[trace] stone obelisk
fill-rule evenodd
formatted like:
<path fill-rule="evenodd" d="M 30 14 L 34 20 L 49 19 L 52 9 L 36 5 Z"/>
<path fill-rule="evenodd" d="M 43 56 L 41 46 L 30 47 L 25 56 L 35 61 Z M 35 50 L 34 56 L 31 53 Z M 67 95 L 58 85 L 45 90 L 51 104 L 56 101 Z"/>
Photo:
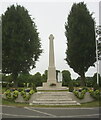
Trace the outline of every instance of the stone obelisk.
<path fill-rule="evenodd" d="M 62 87 L 62 83 L 58 83 L 56 80 L 56 70 L 55 65 L 54 50 L 54 36 L 51 34 L 49 37 L 49 61 L 48 74 L 48 78 L 46 83 L 45 84 L 44 82 L 42 87 L 37 87 L 37 90 L 59 90 L 68 89 L 66 87 Z"/>
<path fill-rule="evenodd" d="M 54 36 L 51 34 L 49 37 L 49 62 L 48 73 L 48 77 L 47 82 L 50 83 L 56 83 L 56 71 L 55 66 L 54 53 L 54 44 L 53 39 L 54 41 Z"/>

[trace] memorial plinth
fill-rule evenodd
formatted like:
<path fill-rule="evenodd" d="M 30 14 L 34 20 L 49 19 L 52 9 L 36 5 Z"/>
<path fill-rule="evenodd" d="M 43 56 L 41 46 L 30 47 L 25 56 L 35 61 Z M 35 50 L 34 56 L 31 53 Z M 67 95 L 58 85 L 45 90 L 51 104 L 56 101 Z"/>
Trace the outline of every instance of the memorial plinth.
<path fill-rule="evenodd" d="M 48 78 L 46 83 L 45 84 L 44 82 L 42 87 L 37 87 L 37 90 L 61 90 L 68 89 L 66 87 L 62 87 L 62 83 L 58 83 L 56 80 L 56 70 L 55 66 L 54 53 L 54 43 L 53 39 L 54 41 L 54 36 L 51 34 L 49 37 L 49 61 L 48 74 Z"/>

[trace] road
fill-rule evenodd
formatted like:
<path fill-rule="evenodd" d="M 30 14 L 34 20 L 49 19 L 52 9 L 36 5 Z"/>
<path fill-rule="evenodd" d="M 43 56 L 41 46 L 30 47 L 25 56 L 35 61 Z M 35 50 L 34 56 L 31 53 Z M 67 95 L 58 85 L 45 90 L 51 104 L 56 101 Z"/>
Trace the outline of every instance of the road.
<path fill-rule="evenodd" d="M 43 108 L 27 107 L 23 107 L 7 106 L 2 106 L 2 117 L 5 118 L 99 118 L 99 108 Z"/>

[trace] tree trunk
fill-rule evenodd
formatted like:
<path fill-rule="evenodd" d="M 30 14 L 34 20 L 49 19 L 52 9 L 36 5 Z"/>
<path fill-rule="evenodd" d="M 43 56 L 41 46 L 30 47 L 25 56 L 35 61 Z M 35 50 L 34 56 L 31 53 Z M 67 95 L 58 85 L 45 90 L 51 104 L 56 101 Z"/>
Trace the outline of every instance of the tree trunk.
<path fill-rule="evenodd" d="M 85 79 L 85 74 L 84 72 L 81 76 L 81 86 L 84 87 L 86 86 Z"/>

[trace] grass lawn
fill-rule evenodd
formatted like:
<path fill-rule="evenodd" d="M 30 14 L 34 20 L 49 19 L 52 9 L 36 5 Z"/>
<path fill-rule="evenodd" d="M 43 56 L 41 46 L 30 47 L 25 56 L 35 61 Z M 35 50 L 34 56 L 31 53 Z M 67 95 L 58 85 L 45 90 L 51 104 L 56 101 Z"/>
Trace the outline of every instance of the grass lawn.
<path fill-rule="evenodd" d="M 10 101 L 3 99 L 2 100 L 2 104 L 5 105 L 12 106 L 23 107 L 27 106 L 28 108 L 28 106 L 35 107 L 79 107 L 77 108 L 81 107 L 79 108 L 84 107 L 99 107 L 99 104 L 101 108 L 101 102 L 97 101 L 90 102 L 88 103 L 84 103 L 80 105 L 69 105 L 59 106 L 55 106 L 41 105 L 30 105 L 27 103 L 15 103 L 14 101 Z"/>

